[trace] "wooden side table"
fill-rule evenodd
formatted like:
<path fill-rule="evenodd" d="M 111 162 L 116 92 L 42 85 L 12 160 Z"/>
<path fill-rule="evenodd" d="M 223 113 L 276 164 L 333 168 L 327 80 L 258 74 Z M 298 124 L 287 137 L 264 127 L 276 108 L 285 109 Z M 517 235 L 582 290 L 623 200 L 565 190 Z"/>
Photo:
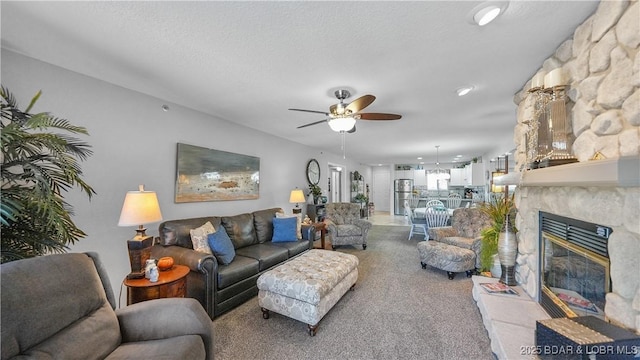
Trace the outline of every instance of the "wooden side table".
<path fill-rule="evenodd" d="M 157 282 L 152 282 L 145 278 L 139 279 L 125 279 L 124 284 L 127 288 L 127 305 L 153 299 L 173 297 L 186 297 L 186 286 L 187 276 L 190 270 L 189 267 L 182 265 L 175 265 L 169 270 L 159 272 L 159 278 Z"/>
<path fill-rule="evenodd" d="M 324 222 L 315 222 L 317 223 L 312 223 L 311 225 L 314 229 L 314 241 L 315 239 L 315 232 L 320 231 L 321 237 L 321 249 L 325 249 L 325 237 L 327 230 Z"/>

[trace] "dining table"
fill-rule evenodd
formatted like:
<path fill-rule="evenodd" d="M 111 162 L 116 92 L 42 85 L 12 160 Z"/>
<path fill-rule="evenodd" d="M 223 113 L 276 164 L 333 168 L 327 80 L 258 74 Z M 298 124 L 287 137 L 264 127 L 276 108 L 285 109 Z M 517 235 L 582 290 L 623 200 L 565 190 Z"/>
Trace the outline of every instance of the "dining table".
<path fill-rule="evenodd" d="M 417 208 L 413 209 L 414 217 L 419 218 L 425 218 L 426 216 L 427 208 L 425 207 L 415 207 Z M 447 209 L 448 215 L 451 216 L 452 216 L 455 209 Z"/>

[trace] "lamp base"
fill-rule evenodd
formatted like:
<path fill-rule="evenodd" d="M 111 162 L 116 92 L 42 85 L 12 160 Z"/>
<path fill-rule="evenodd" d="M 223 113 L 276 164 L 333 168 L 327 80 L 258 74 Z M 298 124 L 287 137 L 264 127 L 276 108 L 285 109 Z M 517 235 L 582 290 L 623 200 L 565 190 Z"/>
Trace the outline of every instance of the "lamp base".
<path fill-rule="evenodd" d="M 144 278 L 145 274 L 145 269 L 146 261 L 150 258 L 151 248 L 153 244 L 153 236 L 137 236 L 132 239 L 127 241 L 128 250 L 131 267 L 131 273 L 127 275 L 128 279 Z"/>
<path fill-rule="evenodd" d="M 302 212 L 302 209 L 300 208 L 293 208 L 292 213 L 294 214 L 298 214 Z"/>

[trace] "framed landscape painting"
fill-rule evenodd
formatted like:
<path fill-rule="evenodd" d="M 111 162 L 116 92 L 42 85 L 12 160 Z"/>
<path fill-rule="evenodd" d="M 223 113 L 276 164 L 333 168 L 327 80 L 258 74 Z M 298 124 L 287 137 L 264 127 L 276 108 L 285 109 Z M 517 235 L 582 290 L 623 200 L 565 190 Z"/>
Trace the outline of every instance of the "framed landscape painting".
<path fill-rule="evenodd" d="M 260 159 L 256 157 L 216 150 L 190 145 L 177 143 L 177 174 L 175 192 L 175 202 L 179 203 L 186 202 L 217 201 L 257 199 L 259 195 L 259 177 Z"/>

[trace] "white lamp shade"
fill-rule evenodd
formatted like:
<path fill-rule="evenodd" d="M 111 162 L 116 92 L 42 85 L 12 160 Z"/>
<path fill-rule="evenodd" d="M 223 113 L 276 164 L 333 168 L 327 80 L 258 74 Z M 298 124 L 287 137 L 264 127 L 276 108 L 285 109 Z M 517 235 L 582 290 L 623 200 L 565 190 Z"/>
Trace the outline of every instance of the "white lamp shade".
<path fill-rule="evenodd" d="M 352 117 L 339 117 L 337 118 L 330 119 L 329 118 L 328 123 L 331 129 L 336 132 L 348 131 L 352 129 L 356 123 L 356 119 Z"/>
<path fill-rule="evenodd" d="M 305 202 L 305 197 L 303 191 L 300 189 L 296 189 L 291 191 L 290 196 L 289 202 L 292 203 L 298 203 Z"/>
<path fill-rule="evenodd" d="M 140 191 L 131 191 L 127 192 L 121 212 L 118 226 L 136 226 L 161 221 L 162 217 L 157 197 L 155 191 L 144 191 L 142 187 Z"/>

